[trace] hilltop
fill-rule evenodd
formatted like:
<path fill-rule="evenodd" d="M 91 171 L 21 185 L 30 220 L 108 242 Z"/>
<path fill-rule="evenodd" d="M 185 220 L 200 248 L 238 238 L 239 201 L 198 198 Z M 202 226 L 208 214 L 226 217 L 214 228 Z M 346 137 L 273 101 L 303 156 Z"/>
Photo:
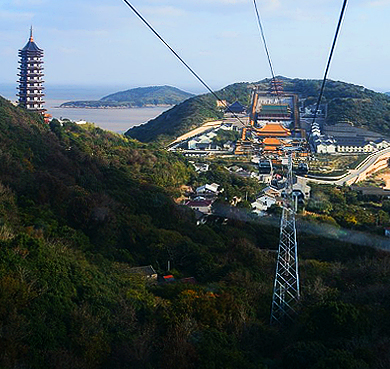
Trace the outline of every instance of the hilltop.
<path fill-rule="evenodd" d="M 201 125 L 208 120 L 215 120 L 223 117 L 223 112 L 216 104 L 216 99 L 211 93 L 193 97 L 170 109 L 147 123 L 129 130 L 125 134 L 138 140 L 144 142 L 149 142 L 158 140 L 167 142 Z M 231 102 L 238 101 L 247 107 L 250 103 L 251 92 L 249 83 L 234 83 L 217 92 L 218 96 L 223 100 Z"/>
<path fill-rule="evenodd" d="M 282 327 L 270 327 L 269 319 L 279 231 L 272 223 L 279 224 L 279 218 L 263 223 L 242 221 L 242 209 L 238 208 L 235 217 L 228 211 L 229 219 L 212 218 L 207 224 L 197 225 L 192 210 L 176 205 L 172 198 L 178 196 L 183 185 L 196 186 L 201 181 L 222 183 L 225 189 L 219 203 L 229 209 L 224 197 L 237 196 L 236 190 L 251 192 L 251 182 L 229 174 L 222 164 L 212 164 L 209 173 L 198 175 L 183 157 L 89 125 L 80 126 L 69 122 L 62 125 L 54 119 L 48 126 L 41 117 L 13 106 L 0 96 L 0 368 L 63 369 L 146 368 L 150 369 L 245 368 L 251 369 L 368 368 L 379 369 L 389 366 L 390 253 L 367 246 L 357 233 L 329 225 L 345 217 L 340 212 L 347 211 L 347 226 L 356 227 L 357 220 L 378 224 L 390 210 L 390 201 L 375 216 L 361 208 L 354 210 L 357 198 L 346 188 L 316 187 L 310 211 L 320 211 L 322 215 L 302 227 L 313 234 L 299 234 L 300 277 L 302 282 L 302 298 L 294 321 Z M 177 282 L 157 284 L 135 273 L 132 267 L 152 265 L 159 274 L 172 274 Z M 341 241 L 337 236 L 357 239 L 362 246 Z M 332 239 L 318 235 L 325 228 Z M 316 223 L 322 218 L 328 225 Z M 366 206 L 373 206 L 371 197 Z"/>
<path fill-rule="evenodd" d="M 384 94 L 375 92 L 360 86 L 343 82 L 329 80 L 326 85 L 322 103 L 328 103 L 328 111 L 327 124 L 334 124 L 340 121 L 350 120 L 355 126 L 366 128 L 390 136 L 390 98 Z M 160 141 L 167 142 L 174 139 L 184 133 L 201 125 L 206 121 L 221 118 L 223 113 L 217 108 L 216 99 L 210 94 L 194 97 L 165 112 L 158 117 L 143 125 L 132 128 L 126 132 L 126 134 L 143 142 Z M 284 81 L 284 91 L 298 94 L 301 100 L 305 100 L 306 105 L 313 104 L 318 97 L 322 81 L 318 80 L 291 79 L 283 77 L 277 77 Z M 251 89 L 254 84 L 259 85 L 266 91 L 269 85 L 269 78 L 255 83 L 238 83 L 230 85 L 216 93 L 219 97 L 231 103 L 237 100 L 246 106 L 250 104 Z"/>
<path fill-rule="evenodd" d="M 163 105 L 175 105 L 189 98 L 194 96 L 193 94 L 186 92 L 174 87 L 168 86 L 153 86 L 151 87 L 141 87 L 118 92 L 106 96 L 96 101 L 74 101 L 63 103 L 60 107 L 67 108 L 126 108 L 141 107 Z"/>

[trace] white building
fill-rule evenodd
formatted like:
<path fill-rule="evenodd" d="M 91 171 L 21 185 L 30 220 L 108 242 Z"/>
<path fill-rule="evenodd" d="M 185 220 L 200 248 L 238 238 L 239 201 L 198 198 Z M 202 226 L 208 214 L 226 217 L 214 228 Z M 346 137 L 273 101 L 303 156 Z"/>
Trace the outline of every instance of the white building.
<path fill-rule="evenodd" d="M 375 144 L 376 148 L 379 150 L 380 150 L 390 147 L 390 143 L 387 140 L 383 139 L 379 139 L 373 142 L 369 142 Z"/>
<path fill-rule="evenodd" d="M 307 186 L 307 182 L 305 179 L 298 177 L 295 178 L 295 182 L 293 185 L 293 193 L 304 200 L 308 200 L 310 198 L 311 188 L 308 184 Z"/>
<path fill-rule="evenodd" d="M 257 200 L 251 203 L 252 211 L 253 212 L 259 215 L 264 212 L 268 209 L 273 205 L 277 203 L 277 202 L 276 198 L 271 196 L 265 195 L 262 196 L 256 199 Z"/>
<path fill-rule="evenodd" d="M 184 204 L 190 207 L 194 210 L 198 211 L 204 214 L 211 214 L 212 210 L 212 205 L 213 201 L 211 200 L 204 199 L 198 198 L 200 199 L 189 200 Z"/>
<path fill-rule="evenodd" d="M 203 163 L 197 163 L 191 162 L 191 163 L 194 167 L 196 172 L 200 173 L 201 172 L 207 172 L 209 169 L 209 164 Z"/>
<path fill-rule="evenodd" d="M 217 149 L 217 146 L 213 145 L 213 139 L 217 136 L 216 132 L 212 131 L 197 137 L 193 138 L 188 141 L 188 149 L 192 150 L 205 149 Z"/>
<path fill-rule="evenodd" d="M 335 140 L 329 137 L 325 139 L 325 136 L 315 138 L 314 142 L 317 154 L 318 153 L 331 154 L 335 153 L 337 148 Z"/>
<path fill-rule="evenodd" d="M 337 139 L 337 152 L 344 153 L 370 153 L 378 151 L 378 149 L 375 143 L 373 142 L 366 142 L 364 139 L 360 138 L 341 138 Z"/>
<path fill-rule="evenodd" d="M 215 183 L 211 184 L 206 184 L 197 188 L 196 191 L 196 192 L 199 196 L 201 194 L 208 195 L 217 195 L 219 194 L 219 190 L 217 189 L 221 186 L 218 184 Z"/>

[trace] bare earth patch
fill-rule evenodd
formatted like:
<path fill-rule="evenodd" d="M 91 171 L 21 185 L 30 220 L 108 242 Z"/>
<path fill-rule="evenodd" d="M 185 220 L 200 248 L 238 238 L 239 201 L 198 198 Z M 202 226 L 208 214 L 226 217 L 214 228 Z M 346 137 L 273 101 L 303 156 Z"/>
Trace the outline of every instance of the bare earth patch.
<path fill-rule="evenodd" d="M 386 184 L 384 188 L 386 189 L 390 189 L 390 169 L 386 169 L 385 171 L 380 173 L 377 178 L 382 180 L 385 181 Z"/>

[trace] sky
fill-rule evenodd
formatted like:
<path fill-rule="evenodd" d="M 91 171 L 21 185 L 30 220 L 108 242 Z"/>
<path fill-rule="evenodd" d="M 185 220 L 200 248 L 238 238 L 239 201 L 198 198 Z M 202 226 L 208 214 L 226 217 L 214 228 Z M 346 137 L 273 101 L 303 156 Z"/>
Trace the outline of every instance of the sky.
<path fill-rule="evenodd" d="M 0 0 L 0 84 L 16 84 L 17 76 L 18 49 L 22 48 L 28 40 L 30 25 L 34 27 L 34 38 L 38 46 L 45 51 L 45 83 L 53 85 L 100 86 L 117 86 L 121 88 L 156 85 L 172 85 L 194 93 L 203 93 L 205 89 L 121 0 Z M 254 82 L 271 76 L 258 28 L 252 0 L 130 0 L 131 4 L 141 13 L 188 64 L 215 90 L 236 82 Z M 343 0 L 257 0 L 271 56 L 276 74 L 294 78 L 322 79 Z M 382 92 L 390 90 L 390 21 L 390 0 L 355 0 L 349 2 L 329 75 L 330 79 L 349 82 Z"/>

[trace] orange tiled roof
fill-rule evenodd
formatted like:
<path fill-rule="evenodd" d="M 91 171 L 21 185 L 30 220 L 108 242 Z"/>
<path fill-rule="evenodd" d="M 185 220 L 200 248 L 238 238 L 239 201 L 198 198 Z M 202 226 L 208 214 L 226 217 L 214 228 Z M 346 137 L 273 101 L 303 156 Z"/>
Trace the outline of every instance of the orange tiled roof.
<path fill-rule="evenodd" d="M 281 144 L 280 140 L 279 139 L 270 137 L 265 137 L 263 141 L 264 145 L 280 146 Z"/>
<path fill-rule="evenodd" d="M 282 135 L 284 136 L 291 135 L 291 134 L 290 130 L 284 127 L 279 123 L 268 123 L 263 127 L 259 129 L 258 130 L 258 134 L 263 135 L 267 135 L 271 136 L 275 135 L 278 136 Z"/>

